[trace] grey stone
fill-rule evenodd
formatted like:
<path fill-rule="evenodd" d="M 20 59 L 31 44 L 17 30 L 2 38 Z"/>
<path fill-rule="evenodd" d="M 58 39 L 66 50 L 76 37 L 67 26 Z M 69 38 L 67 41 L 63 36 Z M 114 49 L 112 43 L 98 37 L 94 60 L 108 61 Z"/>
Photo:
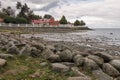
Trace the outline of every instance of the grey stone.
<path fill-rule="evenodd" d="M 73 57 L 73 60 L 77 67 L 78 66 L 83 66 L 84 60 L 84 59 L 81 55 L 77 55 Z"/>
<path fill-rule="evenodd" d="M 89 55 L 88 58 L 93 60 L 94 61 L 100 66 L 104 63 L 104 62 L 103 58 L 93 55 Z"/>
<path fill-rule="evenodd" d="M 107 74 L 111 76 L 115 77 L 120 75 L 119 71 L 115 69 L 112 65 L 108 63 L 104 63 L 103 66 L 103 71 Z"/>
<path fill-rule="evenodd" d="M 84 75 L 84 74 L 80 72 L 78 67 L 72 67 L 71 69 L 75 75 L 75 76 L 86 77 L 86 75 Z"/>
<path fill-rule="evenodd" d="M 85 58 L 84 65 L 84 69 L 93 71 L 94 70 L 99 70 L 100 69 L 98 65 L 96 64 L 97 63 L 92 60 L 87 58 Z"/>
<path fill-rule="evenodd" d="M 104 52 L 101 52 L 94 54 L 104 59 L 105 62 L 111 62 L 109 61 L 113 60 L 113 56 L 111 56 L 111 55 Z"/>
<path fill-rule="evenodd" d="M 30 55 L 33 57 L 40 57 L 41 53 L 42 52 L 34 47 L 33 48 L 32 46 Z"/>
<path fill-rule="evenodd" d="M 41 68 L 42 67 L 44 67 L 48 66 L 48 63 L 47 62 L 44 62 L 40 63 Z"/>
<path fill-rule="evenodd" d="M 115 79 L 113 80 L 120 80 L 120 76 Z"/>
<path fill-rule="evenodd" d="M 62 51 L 68 49 L 69 49 L 66 45 L 62 44 L 58 44 L 54 45 L 54 46 L 57 52 L 58 51 Z"/>
<path fill-rule="evenodd" d="M 118 70 L 119 70 L 120 73 L 120 60 L 113 60 L 109 63 L 116 68 Z"/>
<path fill-rule="evenodd" d="M 61 62 L 61 64 L 71 67 L 75 66 L 74 65 L 74 63 L 72 62 Z"/>
<path fill-rule="evenodd" d="M 32 41 L 32 46 L 35 47 L 40 50 L 44 50 L 45 49 L 45 45 L 41 43 L 33 42 Z"/>
<path fill-rule="evenodd" d="M 91 78 L 87 77 L 70 77 L 66 80 L 91 80 Z"/>
<path fill-rule="evenodd" d="M 70 62 L 74 59 L 73 58 L 74 54 L 69 50 L 67 49 L 63 51 L 59 54 L 61 60 L 67 62 L 67 61 Z"/>
<path fill-rule="evenodd" d="M 27 44 L 24 48 L 23 46 L 19 53 L 19 55 L 28 55 L 28 57 L 31 53 L 31 47 L 28 45 Z"/>
<path fill-rule="evenodd" d="M 96 78 L 98 79 L 96 80 L 113 80 L 113 78 L 103 72 L 99 70 L 95 70 L 92 72 L 95 77 Z"/>
<path fill-rule="evenodd" d="M 48 58 L 49 61 L 52 62 L 60 62 L 61 60 L 60 61 L 60 56 L 56 54 L 51 54 Z"/>
<path fill-rule="evenodd" d="M 48 59 L 50 56 L 51 55 L 55 54 L 53 53 L 54 52 L 49 49 L 44 49 L 41 54 L 41 55 L 44 59 Z"/>
<path fill-rule="evenodd" d="M 15 54 L 19 54 L 19 50 L 16 46 L 12 46 L 8 48 L 7 51 L 8 53 Z"/>
<path fill-rule="evenodd" d="M 52 63 L 51 66 L 52 70 L 58 72 L 68 72 L 69 71 L 69 67 L 65 65 L 58 63 Z"/>
<path fill-rule="evenodd" d="M 0 67 L 4 66 L 7 62 L 5 59 L 1 59 L 0 57 Z"/>
<path fill-rule="evenodd" d="M 13 58 L 14 58 L 14 56 L 10 54 L 2 54 L 4 53 L 0 54 L 0 58 L 4 59 Z"/>

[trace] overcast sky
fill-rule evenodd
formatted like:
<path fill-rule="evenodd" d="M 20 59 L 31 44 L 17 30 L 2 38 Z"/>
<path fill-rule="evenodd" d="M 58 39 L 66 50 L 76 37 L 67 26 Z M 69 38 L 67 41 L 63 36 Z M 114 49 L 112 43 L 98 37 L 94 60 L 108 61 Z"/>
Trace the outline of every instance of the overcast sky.
<path fill-rule="evenodd" d="M 62 15 L 65 15 L 68 20 L 72 22 L 76 20 L 74 19 L 79 19 L 79 20 L 83 19 L 87 24 L 90 27 L 96 27 L 100 28 L 104 27 L 108 28 L 109 26 L 110 28 L 113 27 L 120 28 L 120 0 L 0 0 L 2 2 L 2 6 L 4 7 L 9 6 L 15 7 L 15 5 L 17 1 L 24 3 L 26 2 L 32 10 L 34 10 L 35 13 L 40 15 L 49 14 L 53 15 L 58 21 L 60 19 Z"/>

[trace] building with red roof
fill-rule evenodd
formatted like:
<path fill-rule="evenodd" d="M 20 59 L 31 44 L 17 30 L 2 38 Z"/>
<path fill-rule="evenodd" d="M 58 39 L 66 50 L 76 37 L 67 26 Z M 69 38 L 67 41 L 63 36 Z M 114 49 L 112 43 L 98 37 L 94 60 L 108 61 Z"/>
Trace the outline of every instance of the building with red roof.
<path fill-rule="evenodd" d="M 58 26 L 59 25 L 59 21 L 54 21 L 56 20 L 52 17 L 53 18 L 47 19 L 45 18 L 36 20 L 32 20 L 33 25 L 34 24 L 45 25 L 54 26 Z"/>

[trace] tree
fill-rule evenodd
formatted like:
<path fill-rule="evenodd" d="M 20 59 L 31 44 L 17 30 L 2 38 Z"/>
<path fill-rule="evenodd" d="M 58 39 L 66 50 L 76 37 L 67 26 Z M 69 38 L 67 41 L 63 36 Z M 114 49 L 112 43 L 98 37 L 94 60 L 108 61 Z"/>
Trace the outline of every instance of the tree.
<path fill-rule="evenodd" d="M 86 24 L 83 20 L 79 21 L 80 20 L 77 20 L 74 22 L 74 26 L 85 26 Z"/>
<path fill-rule="evenodd" d="M 21 2 L 17 2 L 16 7 L 17 9 L 21 9 L 22 7 L 22 6 Z"/>
<path fill-rule="evenodd" d="M 80 22 L 80 26 L 85 26 L 86 24 L 82 19 Z"/>
<path fill-rule="evenodd" d="M 80 26 L 80 22 L 81 21 L 77 20 L 74 22 L 74 26 Z"/>
<path fill-rule="evenodd" d="M 5 15 L 10 16 L 15 16 L 14 10 L 9 6 L 7 8 L 3 8 L 2 11 Z"/>
<path fill-rule="evenodd" d="M 45 13 L 44 18 L 48 19 L 52 18 L 52 16 L 48 14 L 46 14 Z"/>
<path fill-rule="evenodd" d="M 16 22 L 15 18 L 10 16 L 6 16 L 4 19 L 4 22 L 7 23 L 16 23 Z"/>
<path fill-rule="evenodd" d="M 28 21 L 24 18 L 20 17 L 16 17 L 15 21 L 16 19 L 16 24 L 26 24 L 27 22 Z"/>
<path fill-rule="evenodd" d="M 67 20 L 65 16 L 62 16 L 61 20 L 59 21 L 61 25 L 62 24 L 67 24 Z"/>

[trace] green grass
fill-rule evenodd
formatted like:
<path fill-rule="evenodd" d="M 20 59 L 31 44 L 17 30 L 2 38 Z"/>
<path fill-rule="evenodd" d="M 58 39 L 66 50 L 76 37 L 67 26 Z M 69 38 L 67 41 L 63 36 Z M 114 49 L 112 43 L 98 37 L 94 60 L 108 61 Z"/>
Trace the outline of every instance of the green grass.
<path fill-rule="evenodd" d="M 15 59 L 8 59 L 7 62 L 6 66 L 5 66 L 2 68 L 0 68 L 0 80 L 66 80 L 67 78 L 67 77 L 75 75 L 72 73 L 74 72 L 62 73 L 57 73 L 51 70 L 48 66 L 44 67 L 40 66 L 40 62 L 41 63 L 46 60 L 39 58 L 35 58 L 23 56 L 16 56 Z M 29 76 L 33 74 L 38 70 L 39 70 L 40 75 L 39 77 L 35 77 L 33 78 Z"/>

